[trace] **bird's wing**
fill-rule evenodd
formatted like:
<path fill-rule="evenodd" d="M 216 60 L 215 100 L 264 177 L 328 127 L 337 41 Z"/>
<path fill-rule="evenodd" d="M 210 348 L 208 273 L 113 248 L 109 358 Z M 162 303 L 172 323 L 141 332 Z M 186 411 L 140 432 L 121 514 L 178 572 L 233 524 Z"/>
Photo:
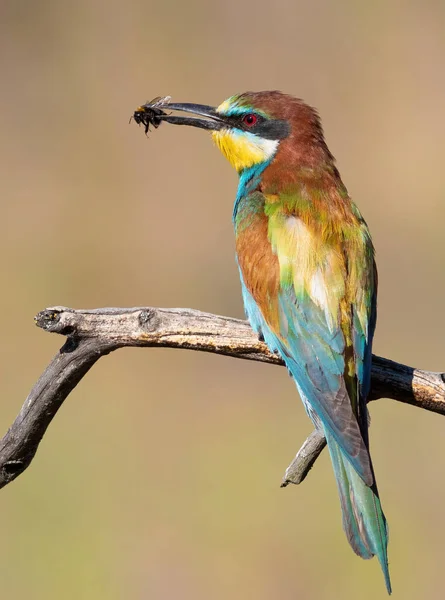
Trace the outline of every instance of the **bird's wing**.
<path fill-rule="evenodd" d="M 260 303 L 260 310 L 265 322 L 263 326 L 266 343 L 280 353 L 309 405 L 308 412 L 313 411 L 336 442 L 365 483 L 370 486 L 374 481 L 371 463 L 367 447 L 366 400 L 361 392 L 369 384 L 370 358 L 370 346 L 375 297 L 374 292 L 372 246 L 368 247 L 366 238 L 347 249 L 342 246 L 342 237 L 338 236 L 325 245 L 302 220 L 292 215 L 277 214 L 268 217 L 268 239 L 271 251 L 277 259 L 275 268 L 279 270 L 276 298 L 271 293 L 268 301 Z M 243 278 L 253 304 L 258 304 L 255 294 L 255 283 Z"/>

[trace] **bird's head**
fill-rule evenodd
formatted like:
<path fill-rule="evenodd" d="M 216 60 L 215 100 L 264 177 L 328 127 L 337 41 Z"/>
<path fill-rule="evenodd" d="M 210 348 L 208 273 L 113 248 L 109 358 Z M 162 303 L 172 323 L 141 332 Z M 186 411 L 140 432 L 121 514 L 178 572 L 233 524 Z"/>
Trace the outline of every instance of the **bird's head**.
<path fill-rule="evenodd" d="M 246 93 L 234 96 L 226 100 L 215 109 L 220 126 L 212 132 L 213 139 L 223 154 L 238 172 L 242 171 L 257 164 L 267 163 L 274 157 L 282 140 L 288 138 L 291 132 L 291 122 L 273 106 L 273 96 L 281 97 L 272 91 L 264 93 Z"/>
<path fill-rule="evenodd" d="M 288 166 L 292 163 L 306 164 L 309 166 L 314 162 L 315 154 L 322 150 L 325 157 L 332 158 L 324 142 L 322 130 L 317 112 L 301 100 L 277 91 L 247 92 L 230 97 L 217 107 L 187 103 L 165 103 L 147 104 L 136 111 L 134 118 L 139 123 L 152 124 L 156 126 L 163 120 L 174 124 L 194 126 L 211 131 L 215 143 L 239 174 L 255 165 L 266 165 L 280 155 Z M 165 113 L 165 110 L 192 113 L 194 117 L 179 116 Z M 144 111 L 149 112 L 151 106 L 155 106 L 152 120 L 148 117 L 144 120 Z"/>

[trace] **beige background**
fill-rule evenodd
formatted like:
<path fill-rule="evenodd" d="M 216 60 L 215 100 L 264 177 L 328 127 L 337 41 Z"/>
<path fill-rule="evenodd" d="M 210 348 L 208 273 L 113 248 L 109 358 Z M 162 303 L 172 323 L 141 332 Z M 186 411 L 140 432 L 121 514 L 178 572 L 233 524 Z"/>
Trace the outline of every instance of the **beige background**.
<path fill-rule="evenodd" d="M 33 314 L 50 304 L 78 307 L 152 305 L 189 307 L 241 317 L 242 311 L 231 221 L 237 178 L 203 131 L 164 126 L 148 138 L 128 119 L 136 106 L 157 95 L 171 94 L 174 100 L 214 104 L 239 91 L 277 88 L 302 97 L 320 109 L 328 140 L 346 184 L 369 222 L 377 249 L 380 280 L 379 315 L 375 352 L 395 360 L 430 369 L 445 370 L 443 305 L 445 296 L 444 203 L 445 4 L 438 1 L 356 3 L 352 1 L 169 2 L 90 0 L 1 0 L 0 5 L 0 203 L 1 430 L 6 430 L 34 382 L 62 341 L 34 327 Z M 282 472 L 311 428 L 294 388 L 283 369 L 206 355 L 168 350 L 122 350 L 98 363 L 69 399 L 51 427 L 30 470 L 0 493 L 0 587 L 2 599 L 254 599 L 374 599 L 387 597 L 377 561 L 361 561 L 350 551 L 341 529 L 339 505 L 327 453 L 301 488 L 279 489 Z M 372 406 L 372 448 L 381 495 L 390 526 L 390 563 L 396 599 L 444 598 L 445 421 L 437 416 L 383 399 Z"/>

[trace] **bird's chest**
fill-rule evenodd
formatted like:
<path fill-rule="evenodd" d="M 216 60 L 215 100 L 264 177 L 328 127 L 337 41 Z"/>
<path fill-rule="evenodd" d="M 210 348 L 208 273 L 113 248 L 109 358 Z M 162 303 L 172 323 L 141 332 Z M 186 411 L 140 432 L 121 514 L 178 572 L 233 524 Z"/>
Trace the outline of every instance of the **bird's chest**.
<path fill-rule="evenodd" d="M 328 243 L 308 221 L 284 210 L 271 210 L 259 193 L 256 197 L 246 198 L 239 206 L 235 221 L 236 235 L 236 247 L 239 265 L 244 284 L 266 320 L 270 322 L 278 320 L 280 313 L 279 306 L 280 296 L 297 299 L 310 298 L 326 315 L 332 323 L 337 320 L 339 304 L 345 293 L 345 271 L 344 256 L 339 244 L 332 240 Z"/>
<path fill-rule="evenodd" d="M 243 282 L 248 291 L 264 316 L 275 312 L 280 282 L 280 270 L 278 257 L 274 252 L 269 239 L 269 222 L 264 210 L 264 201 L 259 193 L 239 200 L 235 220 L 236 246 L 237 258 Z"/>
<path fill-rule="evenodd" d="M 326 247 L 314 231 L 300 218 L 281 210 L 270 210 L 262 194 L 257 193 L 243 198 L 239 201 L 235 220 L 236 246 L 238 261 L 245 284 L 256 301 L 260 303 L 276 296 L 280 288 L 294 285 L 298 288 L 298 279 L 307 280 L 326 258 Z"/>

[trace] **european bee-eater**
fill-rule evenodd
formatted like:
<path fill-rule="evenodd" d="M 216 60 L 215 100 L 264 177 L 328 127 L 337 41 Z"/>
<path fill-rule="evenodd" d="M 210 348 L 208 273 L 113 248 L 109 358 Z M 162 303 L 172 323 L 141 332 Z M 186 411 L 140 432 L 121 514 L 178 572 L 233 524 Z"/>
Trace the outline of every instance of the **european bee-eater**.
<path fill-rule="evenodd" d="M 233 212 L 237 254 L 245 311 L 252 327 L 265 341 L 270 350 L 280 354 L 296 384 L 307 413 L 315 425 L 325 435 L 334 469 L 342 510 L 344 531 L 354 551 L 365 560 L 377 555 L 384 574 L 387 590 L 391 593 L 387 553 L 388 530 L 380 502 L 369 451 L 367 397 L 370 389 L 371 349 L 376 320 L 377 275 L 371 238 L 366 222 L 351 199 L 336 167 L 334 158 L 326 144 L 317 112 L 302 101 L 277 91 L 234 95 L 217 107 L 157 101 L 135 111 L 136 122 L 158 126 L 162 120 L 211 130 L 214 142 L 238 172 L 239 184 Z M 172 116 L 161 109 L 192 113 L 198 117 Z"/>

